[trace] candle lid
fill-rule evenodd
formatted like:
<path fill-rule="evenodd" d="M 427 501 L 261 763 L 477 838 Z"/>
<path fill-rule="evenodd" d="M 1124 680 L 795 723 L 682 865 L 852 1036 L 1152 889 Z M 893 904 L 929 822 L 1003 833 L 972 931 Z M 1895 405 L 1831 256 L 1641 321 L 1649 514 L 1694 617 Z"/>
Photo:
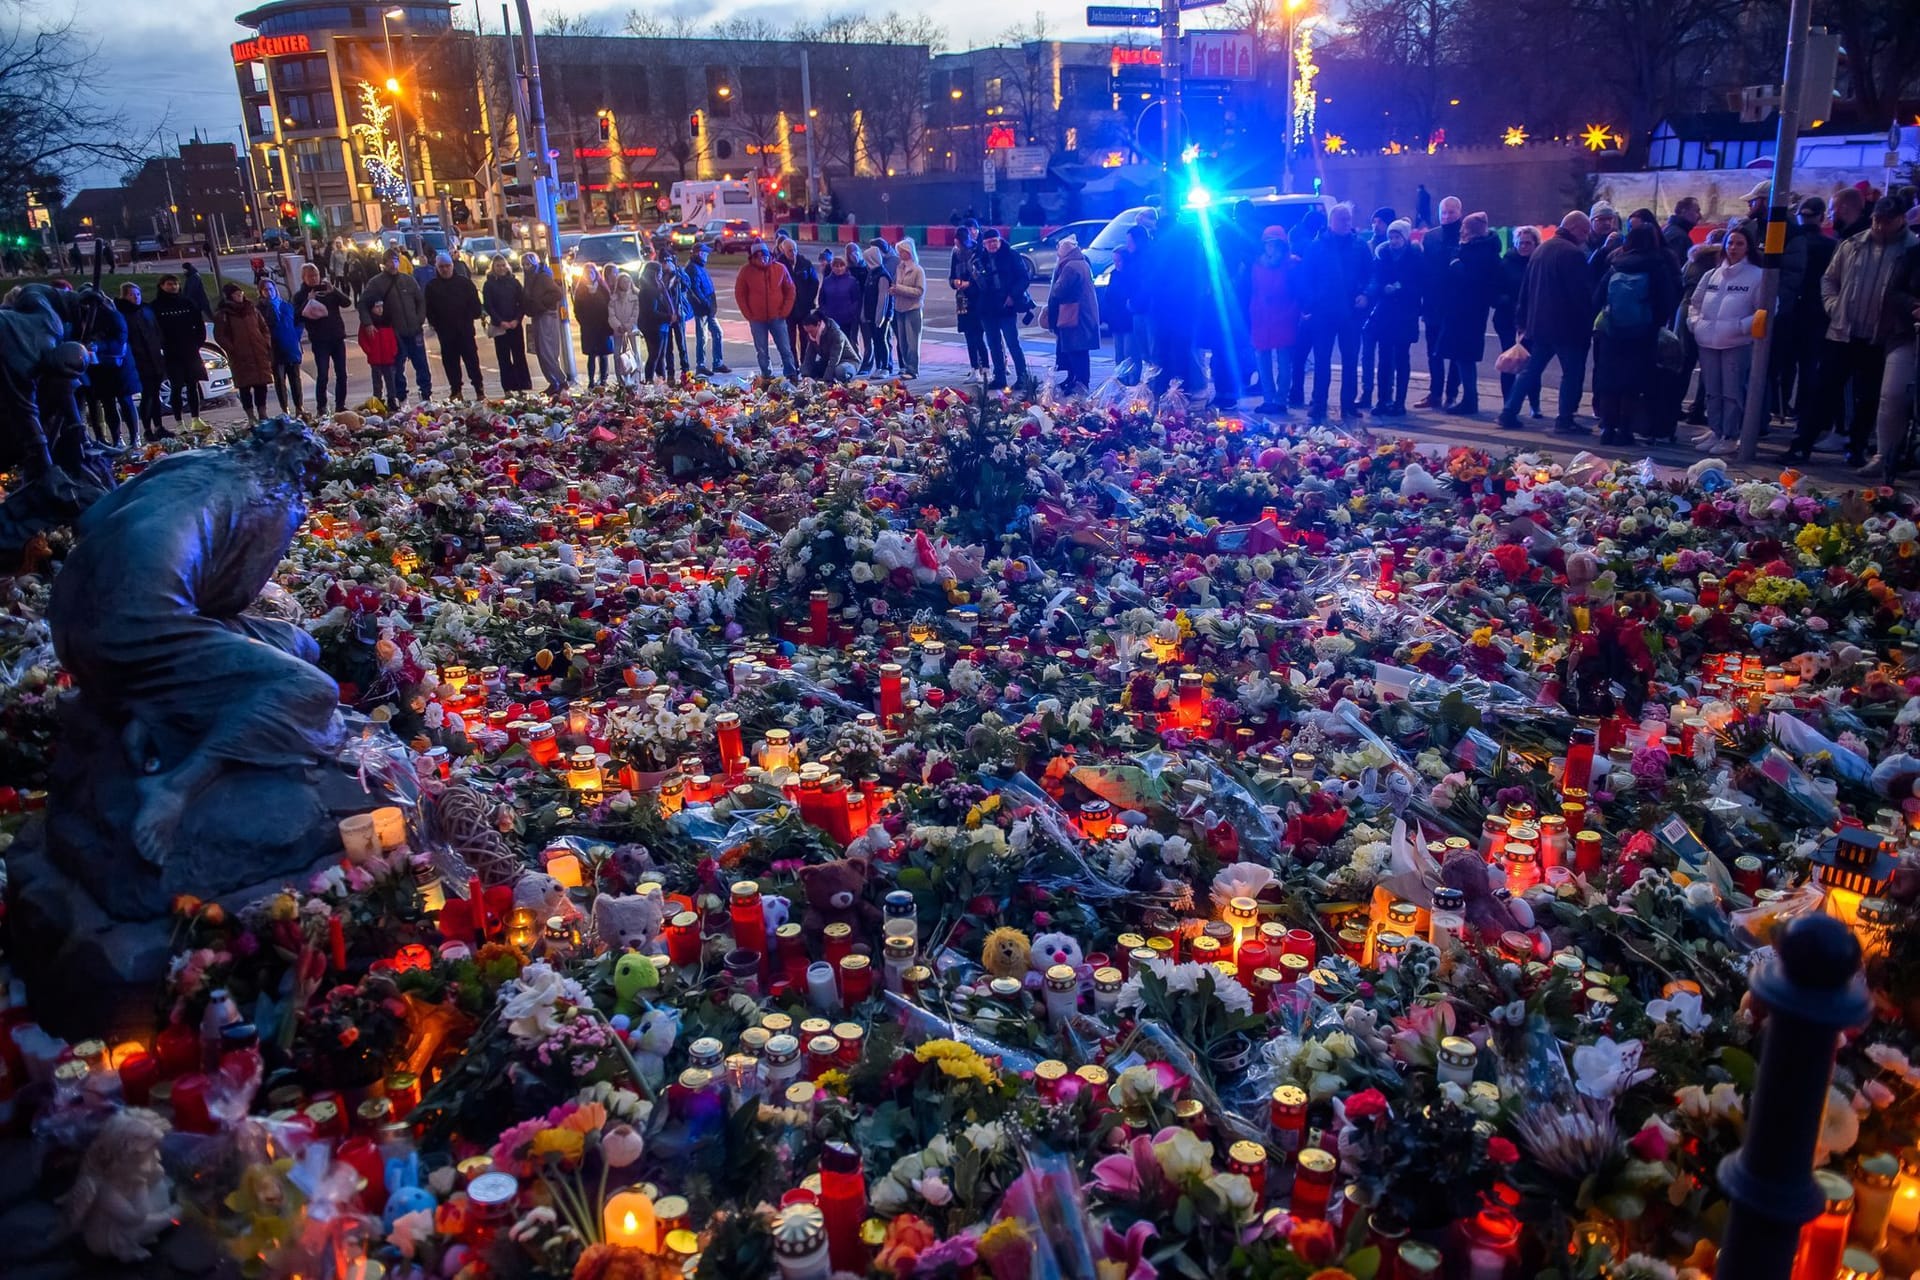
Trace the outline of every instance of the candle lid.
<path fill-rule="evenodd" d="M 1124 981 L 1121 971 L 1117 968 L 1108 966 L 1096 970 L 1092 976 L 1097 989 L 1117 989 Z"/>
<path fill-rule="evenodd" d="M 483 1210 L 498 1209 L 508 1204 L 518 1195 L 518 1180 L 511 1174 L 491 1169 L 473 1178 L 468 1184 L 466 1190 L 469 1200 Z"/>
<path fill-rule="evenodd" d="M 826 1235 L 824 1214 L 818 1206 L 810 1203 L 795 1203 L 783 1207 L 773 1218 L 771 1232 L 775 1254 L 786 1257 L 803 1256 L 824 1247 Z"/>
<path fill-rule="evenodd" d="M 809 1040 L 807 1046 L 807 1052 L 811 1055 L 822 1057 L 832 1057 L 838 1054 L 841 1042 L 835 1036 L 823 1034 L 814 1037 Z"/>
<path fill-rule="evenodd" d="M 1009 978 L 994 978 L 989 984 L 990 991 L 994 996 L 1004 1000 L 1019 996 L 1022 990 L 1022 984 L 1019 979 Z"/>
<path fill-rule="evenodd" d="M 1037 1063 L 1033 1070 L 1033 1074 L 1037 1079 L 1048 1082 L 1056 1082 L 1065 1078 L 1069 1072 L 1067 1065 L 1062 1061 L 1050 1059 Z"/>
<path fill-rule="evenodd" d="M 1440 1061 L 1457 1066 L 1471 1066 L 1477 1057 L 1477 1047 L 1471 1040 L 1457 1036 L 1448 1036 L 1441 1041 L 1438 1051 Z"/>
<path fill-rule="evenodd" d="M 1094 1064 L 1087 1064 L 1076 1069 L 1074 1074 L 1091 1086 L 1098 1087 L 1107 1085 L 1111 1079 L 1111 1074 L 1105 1067 Z"/>
<path fill-rule="evenodd" d="M 1859 1162 L 1859 1183 L 1881 1190 L 1889 1189 L 1894 1185 L 1901 1168 L 1900 1160 L 1892 1152 L 1879 1152 L 1862 1158 Z"/>
<path fill-rule="evenodd" d="M 1284 1108 L 1304 1110 L 1308 1103 L 1308 1096 L 1303 1088 L 1295 1085 L 1286 1084 L 1275 1087 L 1271 1096 L 1272 1103 Z"/>
<path fill-rule="evenodd" d="M 1245 1140 L 1235 1142 L 1229 1147 L 1228 1157 L 1231 1162 L 1241 1165 L 1265 1165 L 1267 1158 L 1267 1152 L 1264 1146 L 1257 1142 Z"/>
<path fill-rule="evenodd" d="M 1337 1167 L 1337 1158 L 1325 1150 L 1310 1147 L 1302 1150 L 1298 1156 L 1298 1166 L 1302 1171 L 1317 1175 L 1332 1175 Z"/>
<path fill-rule="evenodd" d="M 1843 1251 L 1837 1280 L 1879 1280 L 1883 1273 L 1880 1263 L 1870 1252 L 1859 1248 L 1849 1247 Z"/>
<path fill-rule="evenodd" d="M 735 899 L 751 898 L 759 896 L 759 889 L 757 882 L 750 880 L 744 880 L 735 883 L 731 888 L 731 896 Z"/>
<path fill-rule="evenodd" d="M 772 1035 L 777 1036 L 791 1031 L 793 1024 L 792 1018 L 787 1014 L 775 1012 L 764 1014 L 759 1025 Z"/>
<path fill-rule="evenodd" d="M 1057 991 L 1071 990 L 1077 983 L 1077 973 L 1073 967 L 1063 963 L 1050 966 L 1046 971 L 1044 977 L 1049 989 Z"/>
<path fill-rule="evenodd" d="M 783 1096 L 787 1105 L 793 1107 L 810 1107 L 816 1100 L 819 1093 L 818 1085 L 810 1081 L 797 1081 L 787 1087 Z"/>
<path fill-rule="evenodd" d="M 1814 1177 L 1825 1203 L 1827 1212 L 1836 1213 L 1849 1210 L 1855 1195 L 1853 1184 L 1846 1178 L 1828 1169 L 1815 1170 Z"/>
<path fill-rule="evenodd" d="M 866 970 L 871 964 L 870 957 L 863 954 L 853 953 L 841 958 L 838 965 L 842 972 Z"/>
<path fill-rule="evenodd" d="M 852 926 L 844 922 L 836 922 L 827 925 L 824 930 L 825 937 L 830 941 L 841 941 L 851 937 Z"/>

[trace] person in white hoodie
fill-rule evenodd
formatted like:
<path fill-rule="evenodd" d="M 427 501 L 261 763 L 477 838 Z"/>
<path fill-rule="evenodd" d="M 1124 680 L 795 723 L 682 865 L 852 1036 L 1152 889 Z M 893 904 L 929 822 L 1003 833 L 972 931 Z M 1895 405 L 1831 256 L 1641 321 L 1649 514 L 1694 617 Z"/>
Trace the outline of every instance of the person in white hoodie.
<path fill-rule="evenodd" d="M 901 239 L 896 247 L 898 262 L 892 288 L 896 340 L 901 376 L 910 380 L 919 376 L 920 343 L 923 323 L 922 306 L 926 289 L 926 275 L 917 255 L 917 247 L 911 238 Z"/>
<path fill-rule="evenodd" d="M 1762 272 L 1750 259 L 1751 246 L 1744 229 L 1736 227 L 1728 231 L 1723 246 L 1725 261 L 1702 279 L 1688 305 L 1688 324 L 1698 347 L 1707 405 L 1708 427 L 1693 440 L 1702 451 L 1728 453 L 1737 445 L 1741 430 L 1752 355 L 1754 317 L 1758 306 Z"/>
<path fill-rule="evenodd" d="M 632 278 L 626 270 L 616 268 L 612 273 L 614 277 L 612 294 L 609 301 L 608 312 L 614 340 L 615 376 L 625 382 L 638 366 L 635 356 L 635 339 L 638 333 L 640 305 L 639 295 Z"/>

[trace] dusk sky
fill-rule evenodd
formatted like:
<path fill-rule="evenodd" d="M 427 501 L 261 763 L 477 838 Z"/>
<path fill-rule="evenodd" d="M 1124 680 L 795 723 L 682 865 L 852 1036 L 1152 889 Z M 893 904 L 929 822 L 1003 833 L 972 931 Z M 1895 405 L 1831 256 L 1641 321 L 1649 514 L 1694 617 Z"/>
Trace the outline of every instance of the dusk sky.
<path fill-rule="evenodd" d="M 99 85 L 105 99 L 123 111 L 134 137 L 158 126 L 189 136 L 197 127 L 205 137 L 239 141 L 239 103 L 230 68 L 228 44 L 251 34 L 231 20 L 248 5 L 230 0 L 92 0 L 78 7 L 78 22 L 100 44 Z M 948 31 L 948 49 L 992 43 L 997 34 L 1038 14 L 1044 15 L 1051 30 L 1065 37 L 1085 35 L 1084 4 L 1073 0 L 1028 0 L 1028 4 L 1006 8 L 970 5 L 958 7 Z M 650 0 L 647 9 L 683 7 L 720 21 L 733 16 L 762 17 L 784 26 L 800 11 L 814 18 L 833 11 L 912 9 L 912 4 L 891 5 L 884 0 L 821 6 L 759 3 L 754 0 L 679 0 L 663 7 Z M 536 22 L 552 12 L 595 16 L 614 32 L 633 3 L 606 3 L 602 0 L 545 0 L 535 4 Z M 498 30 L 500 0 L 482 0 L 486 26 Z M 112 182 L 117 175 L 96 172 L 83 176 L 84 185 Z M 57 3 L 44 10 L 51 15 L 60 11 Z"/>

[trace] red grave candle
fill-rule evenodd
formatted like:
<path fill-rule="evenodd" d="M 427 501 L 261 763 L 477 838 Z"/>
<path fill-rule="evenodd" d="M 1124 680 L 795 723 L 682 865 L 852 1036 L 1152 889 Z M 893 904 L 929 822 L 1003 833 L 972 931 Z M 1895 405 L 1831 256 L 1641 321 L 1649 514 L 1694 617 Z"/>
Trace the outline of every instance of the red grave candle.
<path fill-rule="evenodd" d="M 830 635 L 829 602 L 828 593 L 824 590 L 813 590 L 809 597 L 809 629 L 808 638 L 811 643 L 822 645 L 828 641 Z"/>
<path fill-rule="evenodd" d="M 904 681 L 902 667 L 896 663 L 885 663 L 880 668 L 880 687 L 879 712 L 884 725 L 891 727 L 902 714 Z"/>
<path fill-rule="evenodd" d="M 868 1208 L 867 1193 L 859 1155 L 854 1148 L 839 1142 L 829 1142 L 821 1156 L 819 1205 L 825 1218 L 830 1262 L 833 1270 L 864 1274 L 868 1265 L 868 1251 L 860 1237 L 860 1227 Z"/>
<path fill-rule="evenodd" d="M 206 1095 L 208 1080 L 205 1075 L 197 1072 L 181 1076 L 173 1082 L 171 1094 L 175 1128 L 182 1131 L 198 1133 L 214 1133 L 215 1127 L 208 1108 Z"/>
<path fill-rule="evenodd" d="M 731 777 L 736 762 L 744 755 L 740 718 L 736 712 L 722 712 L 715 717 L 716 739 L 722 772 Z"/>
<path fill-rule="evenodd" d="M 162 1078 L 173 1078 L 197 1070 L 200 1062 L 201 1050 L 198 1034 L 193 1030 L 176 1022 L 162 1030 L 156 1038 L 156 1049 Z"/>
<path fill-rule="evenodd" d="M 735 946 L 760 953 L 767 951 L 765 918 L 757 881 L 739 881 L 731 887 L 729 909 Z"/>

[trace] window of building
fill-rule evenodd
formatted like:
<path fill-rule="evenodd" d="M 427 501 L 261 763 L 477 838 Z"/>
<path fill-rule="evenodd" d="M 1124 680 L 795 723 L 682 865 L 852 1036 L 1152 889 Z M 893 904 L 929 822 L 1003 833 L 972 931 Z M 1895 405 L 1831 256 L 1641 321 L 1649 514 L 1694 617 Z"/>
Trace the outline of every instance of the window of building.
<path fill-rule="evenodd" d="M 1003 103 L 1004 95 L 1004 80 L 1000 77 L 993 77 L 986 80 L 984 95 L 985 105 L 989 107 L 999 106 Z"/>
<path fill-rule="evenodd" d="M 707 67 L 705 74 L 707 91 L 705 108 L 710 115 L 716 118 L 725 118 L 732 114 L 734 96 L 737 90 L 725 68 Z"/>
<path fill-rule="evenodd" d="M 742 109 L 750 113 L 761 114 L 771 114 L 777 110 L 779 80 L 774 68 L 762 66 L 741 66 L 738 88 Z"/>
<path fill-rule="evenodd" d="M 246 77 L 250 85 L 250 91 L 254 93 L 266 93 L 269 89 L 267 76 L 266 65 L 263 61 L 254 61 L 246 65 L 245 71 Z"/>
<path fill-rule="evenodd" d="M 255 104 L 251 132 L 253 136 L 271 136 L 275 131 L 275 124 L 272 106 L 268 103 Z"/>

